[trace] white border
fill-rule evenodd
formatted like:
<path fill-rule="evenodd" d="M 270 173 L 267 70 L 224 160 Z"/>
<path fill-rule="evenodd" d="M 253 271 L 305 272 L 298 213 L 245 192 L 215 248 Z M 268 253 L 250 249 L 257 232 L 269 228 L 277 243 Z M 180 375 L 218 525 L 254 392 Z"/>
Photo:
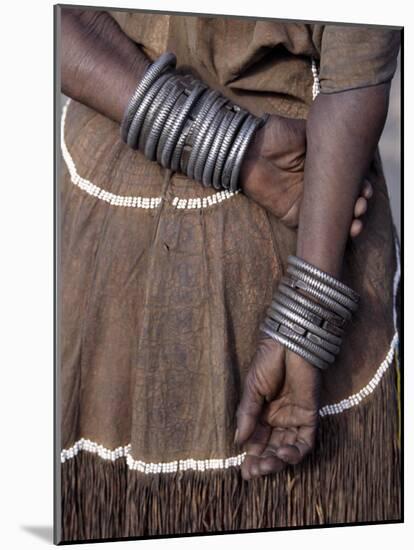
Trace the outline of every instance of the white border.
<path fill-rule="evenodd" d="M 111 450 L 88 439 L 81 438 L 71 448 L 61 450 L 61 464 L 77 455 L 79 451 L 83 450 L 97 454 L 103 459 L 113 461 L 126 456 L 128 467 L 147 474 L 152 473 L 169 473 L 179 471 L 192 470 L 203 471 L 211 469 L 224 469 L 234 466 L 239 466 L 243 461 L 245 453 L 223 459 L 210 459 L 198 460 L 191 458 L 168 462 L 150 463 L 134 459 L 130 453 L 131 448 L 130 444 Z M 373 392 L 392 363 L 397 345 L 399 341 L 396 317 L 396 298 L 400 276 L 400 258 L 398 240 L 395 241 L 397 263 L 393 283 L 393 315 L 395 332 L 387 355 L 368 384 L 355 394 L 337 403 L 324 406 L 318 411 L 321 417 L 338 414 L 357 405 Z"/>
<path fill-rule="evenodd" d="M 171 472 L 190 470 L 203 471 L 211 469 L 224 469 L 233 466 L 240 466 L 246 453 L 244 452 L 238 455 L 224 459 L 207 459 L 199 460 L 191 458 L 184 459 L 168 462 L 152 463 L 136 460 L 130 454 L 131 448 L 131 444 L 119 447 L 113 450 L 104 447 L 88 439 L 81 438 L 71 447 L 61 451 L 61 464 L 74 457 L 82 450 L 90 452 L 97 455 L 105 460 L 115 461 L 119 458 L 126 458 L 128 467 L 146 474 L 159 473 L 173 473 Z"/>
<path fill-rule="evenodd" d="M 51 153 L 53 146 L 53 89 L 61 83 L 53 80 L 53 38 L 52 10 L 56 0 L 40 0 L 36 2 L 6 3 L 2 6 L 3 27 L 1 39 L 6 51 L 14 54 L 2 57 L 2 72 L 12 78 L 2 88 L 2 132 L 5 137 L 2 157 L 3 195 L 1 223 L 3 264 L 11 268 L 2 270 L 3 298 L 2 302 L 4 325 L 1 360 L 8 368 L 4 370 L 4 384 L 8 390 L 3 393 L 0 407 L 3 419 L 9 418 L 13 410 L 13 421 L 3 421 L 2 434 L 5 450 L 2 456 L 2 501 L 5 520 L 2 525 L 2 541 L 7 550 L 26 550 L 52 545 L 53 489 L 53 387 L 52 383 L 54 338 L 52 313 L 53 307 L 53 204 L 52 197 L 53 165 Z M 405 25 L 405 74 L 406 98 L 404 114 L 405 122 L 405 209 L 405 281 L 414 281 L 414 217 L 410 209 L 414 202 L 414 165 L 410 161 L 414 148 L 414 104 L 410 101 L 408 91 L 414 89 L 414 20 L 410 3 L 404 1 L 371 3 L 351 0 L 344 3 L 321 0 L 273 3 L 263 0 L 247 3 L 234 0 L 214 0 L 206 4 L 196 4 L 187 0 L 135 0 L 76 0 L 71 4 L 141 8 L 150 10 L 205 11 L 212 13 L 244 14 L 256 18 L 263 16 L 307 20 L 342 21 Z M 233 545 L 241 550 L 260 544 L 263 548 L 287 546 L 291 550 L 348 550 L 374 546 L 376 550 L 389 550 L 397 544 L 402 548 L 409 548 L 414 538 L 414 499 L 408 497 L 414 493 L 414 437 L 407 436 L 414 419 L 414 376 L 414 346 L 406 345 L 404 383 L 407 398 L 404 404 L 407 433 L 404 443 L 405 491 L 404 524 L 302 529 L 229 534 L 221 535 L 219 530 L 214 537 L 195 536 L 138 541 L 137 550 L 203 550 L 213 541 L 216 550 L 228 550 Z M 414 309 L 414 285 L 405 284 L 404 300 L 406 305 L 405 332 L 407 343 L 414 334 L 414 318 L 408 313 Z M 31 133 L 26 146 L 21 145 L 21 116 L 29 116 Z M 109 550 L 126 550 L 128 541 L 110 542 Z M 60 540 L 60 508 L 57 504 L 56 521 L 56 540 Z M 22 305 L 27 329 L 22 346 Z M 27 109 L 15 110 L 12 105 L 27 105 Z M 21 488 L 31 488 L 22 493 L 16 486 L 16 478 Z M 25 364 L 34 368 L 24 368 L 24 384 L 22 384 L 22 368 Z M 28 81 L 36 84 L 31 86 L 28 103 Z M 91 550 L 99 550 L 97 544 L 89 544 Z M 30 284 L 26 283 L 30 265 Z M 54 490 L 59 494 L 59 479 Z M 397 128 L 394 139 L 399 140 Z"/>
<path fill-rule="evenodd" d="M 103 189 L 92 182 L 84 178 L 78 173 L 76 165 L 65 141 L 65 126 L 68 107 L 72 98 L 68 98 L 62 110 L 61 125 L 61 145 L 62 155 L 69 172 L 72 183 L 87 193 L 114 206 L 138 208 L 151 209 L 158 208 L 163 200 L 161 196 L 155 197 L 129 196 L 117 195 Z M 178 209 L 198 209 L 211 207 L 237 195 L 239 191 L 232 192 L 227 190 L 223 190 L 207 196 L 185 199 L 175 196 L 170 204 Z"/>
<path fill-rule="evenodd" d="M 154 197 L 130 196 L 117 195 L 103 189 L 92 182 L 82 177 L 78 172 L 73 158 L 68 149 L 65 138 L 65 128 L 67 113 L 71 98 L 68 98 L 62 110 L 61 123 L 61 148 L 63 158 L 69 171 L 72 183 L 77 186 L 88 194 L 115 206 L 151 209 L 159 207 L 162 201 L 162 196 Z M 206 208 L 217 204 L 238 194 L 239 190 L 234 192 L 227 190 L 223 190 L 207 196 L 185 199 L 175 196 L 171 204 L 178 209 L 197 209 Z M 313 77 L 312 95 L 313 101 L 320 92 L 320 86 L 316 61 L 312 58 L 311 63 L 311 69 Z"/>
<path fill-rule="evenodd" d="M 208 459 L 198 460 L 190 458 L 170 462 L 150 463 L 134 459 L 130 454 L 131 444 L 111 450 L 106 448 L 91 440 L 82 438 L 71 447 L 61 451 L 61 459 L 62 463 L 78 454 L 81 449 L 98 454 L 101 458 L 113 461 L 121 457 L 126 457 L 129 468 L 145 473 L 165 473 L 188 470 L 204 471 L 208 469 L 223 469 L 241 464 L 246 453 L 223 459 Z M 319 410 L 319 416 L 324 417 L 341 413 L 357 405 L 373 392 L 392 363 L 399 340 L 397 325 L 396 304 L 396 296 L 401 273 L 399 245 L 395 236 L 396 262 L 396 269 L 393 281 L 393 318 L 395 332 L 386 356 L 369 382 L 358 392 L 336 403 L 326 405 Z M 67 109 L 70 102 L 70 97 L 62 110 L 61 139 L 62 153 L 70 174 L 72 182 L 90 194 L 117 206 L 122 206 L 142 208 L 156 208 L 161 204 L 162 198 L 128 197 L 115 195 L 104 190 L 79 175 L 74 162 L 65 143 L 64 131 Z M 171 204 L 177 208 L 204 208 L 213 204 L 208 201 L 219 202 L 236 194 L 226 191 L 222 191 L 208 197 L 189 199 L 181 199 L 175 196 Z M 314 79 L 313 90 L 313 100 L 317 96 L 320 90 L 317 68 L 312 58 L 312 71 Z"/>
<path fill-rule="evenodd" d="M 399 244 L 396 236 L 395 238 L 396 268 L 393 281 L 393 309 L 394 335 L 391 342 L 389 350 L 385 358 L 368 384 L 355 394 L 337 403 L 324 406 L 319 412 L 321 417 L 333 414 L 338 414 L 358 404 L 371 393 L 378 385 L 385 373 L 393 362 L 396 347 L 398 346 L 399 340 L 397 321 L 396 299 L 401 273 Z"/>

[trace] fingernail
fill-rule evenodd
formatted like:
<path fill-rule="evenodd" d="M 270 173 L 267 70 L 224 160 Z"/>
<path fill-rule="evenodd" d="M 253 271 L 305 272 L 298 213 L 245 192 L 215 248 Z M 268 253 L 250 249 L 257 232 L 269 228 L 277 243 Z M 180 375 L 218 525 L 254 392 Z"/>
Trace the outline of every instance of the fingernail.
<path fill-rule="evenodd" d="M 236 429 L 234 439 L 234 444 L 238 444 L 238 437 L 239 431 L 240 430 Z"/>

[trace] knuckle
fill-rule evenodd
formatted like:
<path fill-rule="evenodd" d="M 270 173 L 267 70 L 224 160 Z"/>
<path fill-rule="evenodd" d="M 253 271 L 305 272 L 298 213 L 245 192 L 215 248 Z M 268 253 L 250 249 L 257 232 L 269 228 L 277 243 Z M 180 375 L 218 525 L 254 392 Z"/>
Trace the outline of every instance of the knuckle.
<path fill-rule="evenodd" d="M 276 456 L 277 454 L 278 446 L 273 443 L 268 443 L 265 453 L 268 456 Z"/>

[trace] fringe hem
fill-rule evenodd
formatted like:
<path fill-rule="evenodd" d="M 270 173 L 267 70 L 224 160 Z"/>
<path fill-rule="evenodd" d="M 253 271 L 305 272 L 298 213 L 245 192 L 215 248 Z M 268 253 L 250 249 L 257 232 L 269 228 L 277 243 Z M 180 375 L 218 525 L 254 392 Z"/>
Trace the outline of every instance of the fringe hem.
<path fill-rule="evenodd" d="M 62 541 L 78 541 L 114 538 L 168 535 L 336 524 L 401 520 L 400 453 L 397 376 L 398 363 L 394 361 L 395 368 L 390 368 L 374 393 L 362 404 L 339 415 L 329 416 L 321 420 L 317 448 L 301 465 L 289 467 L 283 472 L 246 482 L 241 478 L 239 466 L 202 472 L 189 470 L 165 474 L 145 474 L 129 469 L 125 457 L 114 461 L 105 460 L 94 454 L 82 451 L 72 459 L 61 464 L 62 480 Z"/>

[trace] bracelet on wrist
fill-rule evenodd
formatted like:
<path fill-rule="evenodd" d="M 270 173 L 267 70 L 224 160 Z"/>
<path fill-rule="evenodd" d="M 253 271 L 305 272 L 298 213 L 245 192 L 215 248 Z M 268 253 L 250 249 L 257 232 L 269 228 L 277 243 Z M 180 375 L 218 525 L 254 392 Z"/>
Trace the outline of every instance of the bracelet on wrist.
<path fill-rule="evenodd" d="M 325 370 L 333 363 L 340 350 L 345 323 L 349 321 L 358 308 L 359 296 L 355 291 L 342 282 L 300 258 L 296 256 L 288 256 L 287 276 L 283 277 L 273 297 L 272 302 L 260 327 L 261 331 L 305 359 L 315 367 Z"/>
<path fill-rule="evenodd" d="M 255 133 L 267 120 L 268 114 L 257 117 L 232 102 L 218 91 L 209 89 L 207 85 L 188 74 L 184 75 L 176 71 L 176 57 L 171 51 L 162 55 L 149 66 L 126 107 L 120 130 L 122 140 L 134 149 L 138 149 L 148 158 L 174 171 L 179 171 L 206 186 L 234 192 L 240 189 L 239 178 L 241 166 L 247 150 Z"/>

